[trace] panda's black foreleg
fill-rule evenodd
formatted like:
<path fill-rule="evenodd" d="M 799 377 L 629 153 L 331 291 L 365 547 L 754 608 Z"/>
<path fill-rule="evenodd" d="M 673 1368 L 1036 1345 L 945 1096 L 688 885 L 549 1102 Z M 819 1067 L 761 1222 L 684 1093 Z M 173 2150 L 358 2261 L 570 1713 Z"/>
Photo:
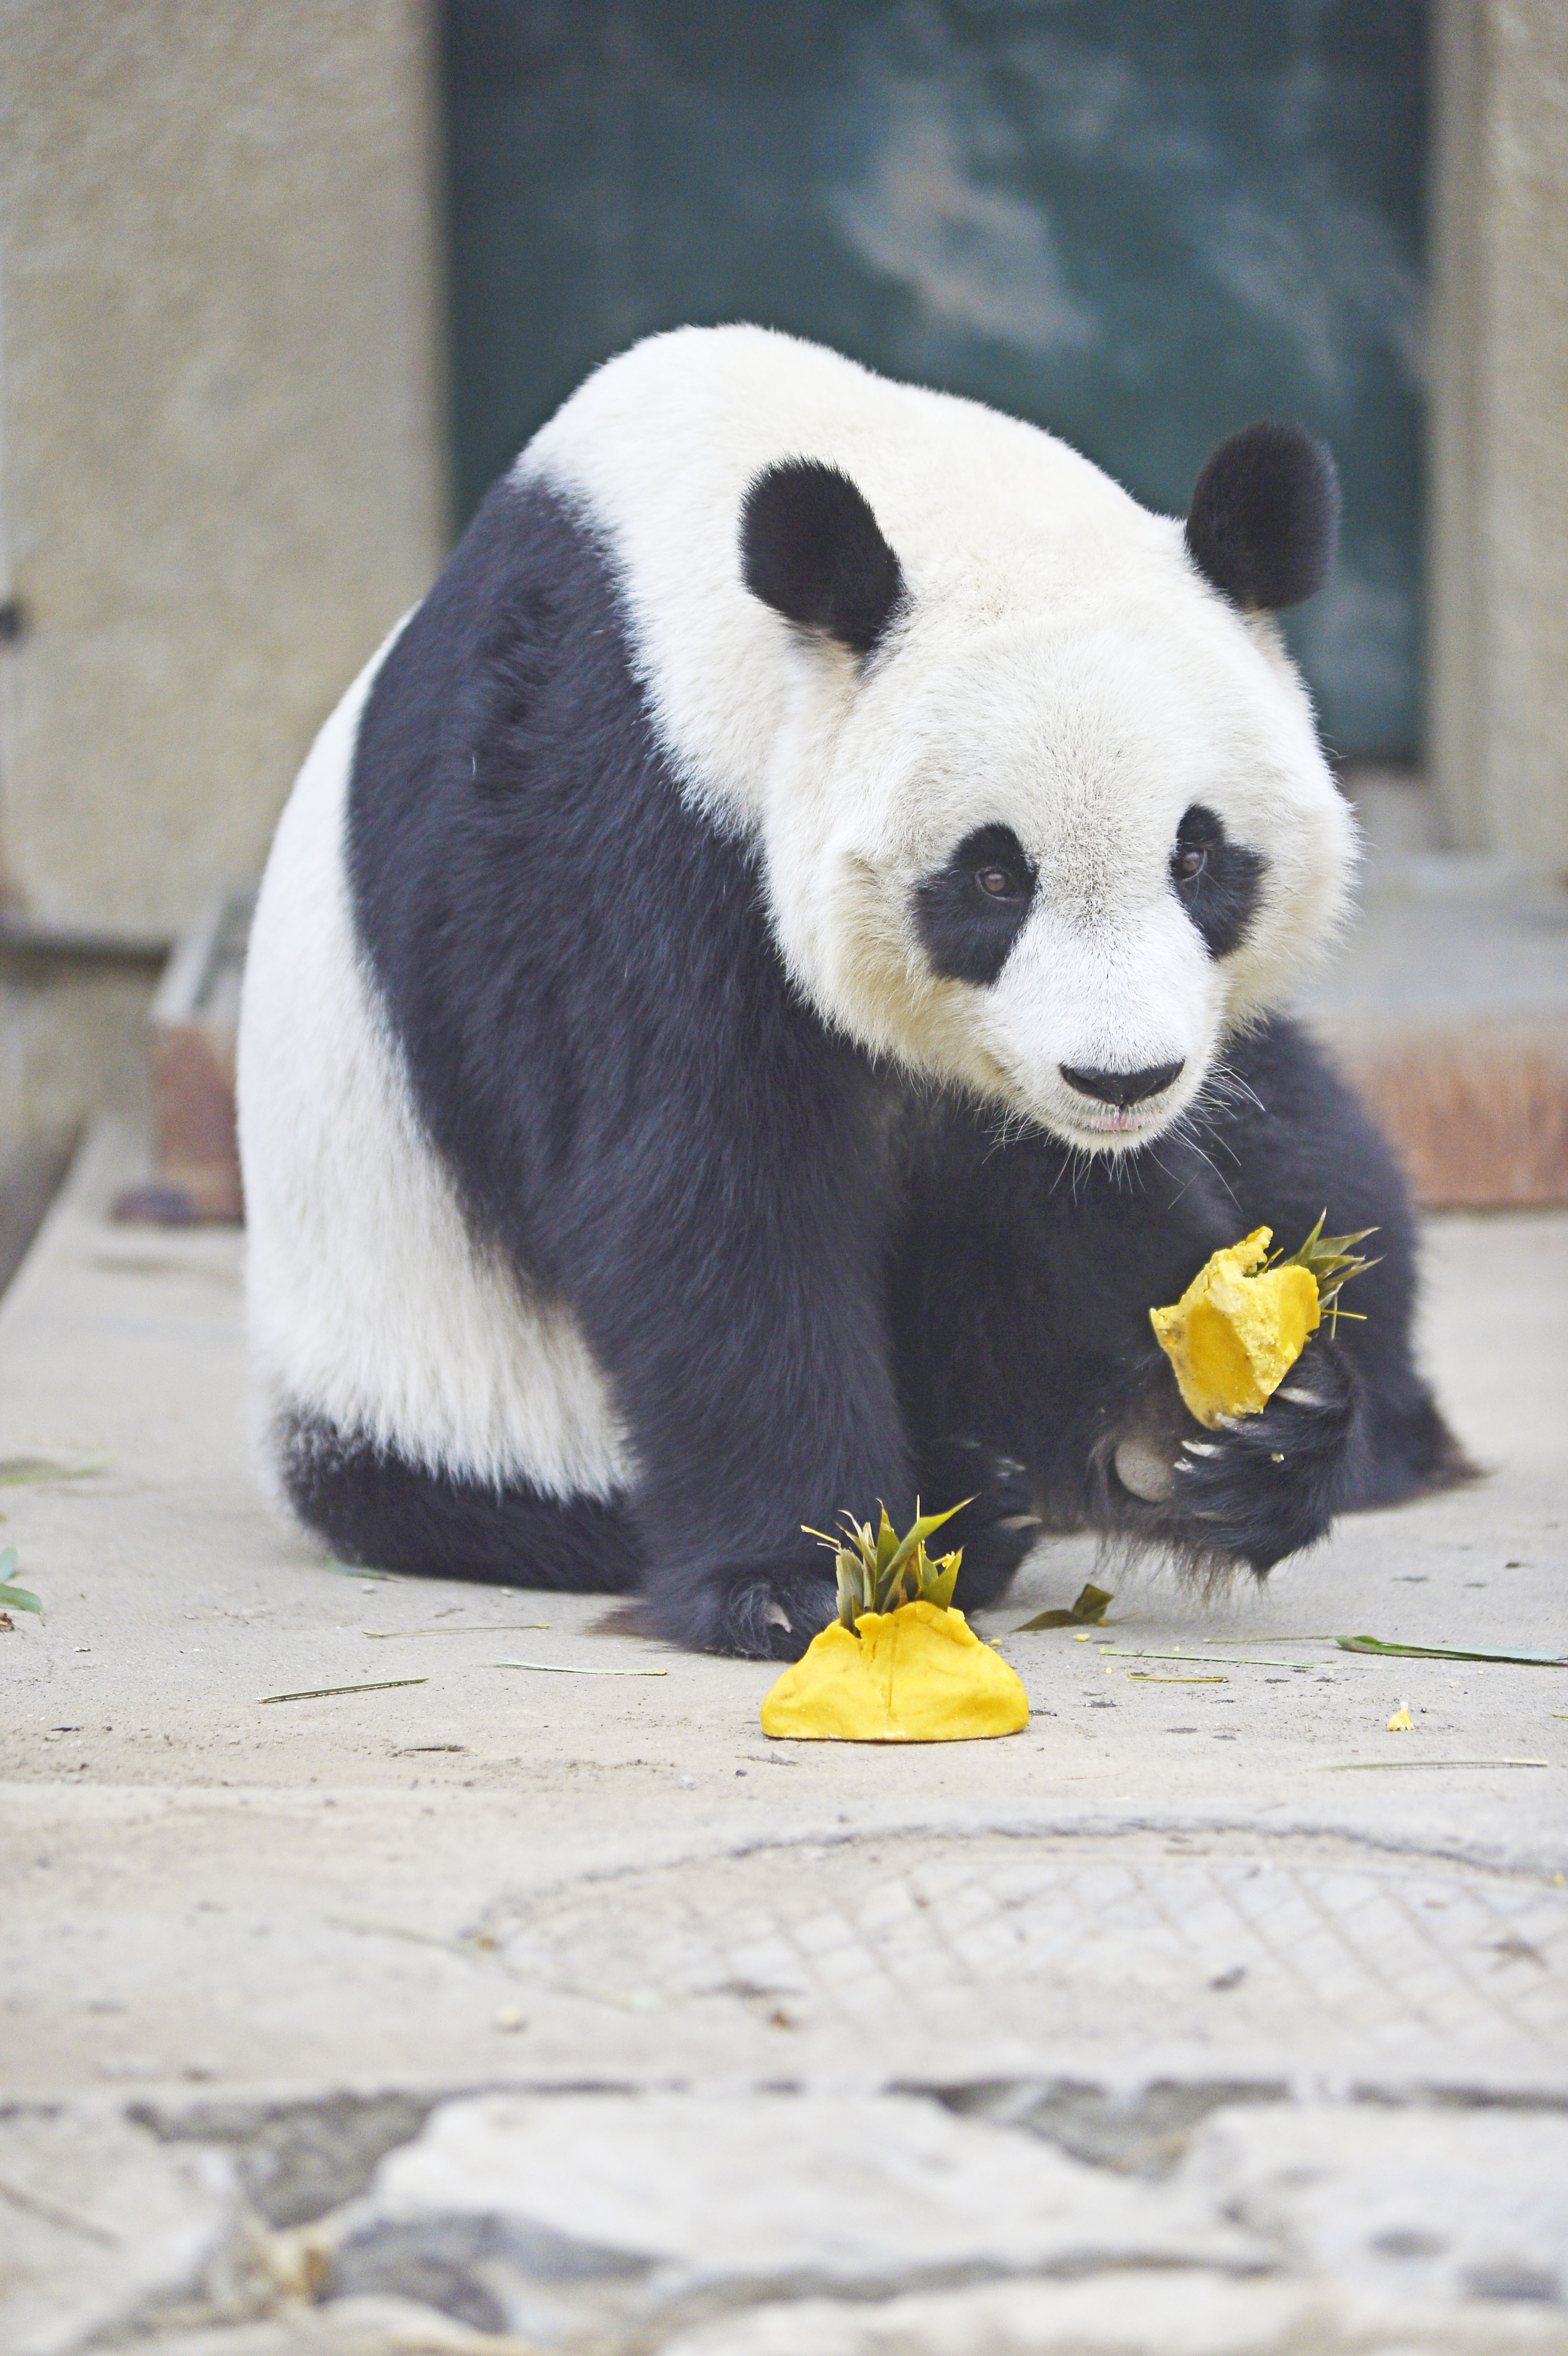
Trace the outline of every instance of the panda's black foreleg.
<path fill-rule="evenodd" d="M 966 1612 L 985 1609 L 998 1601 L 1043 1527 L 1029 1467 L 1025 1462 L 956 1428 L 916 1439 L 916 1488 L 923 1513 L 963 1506 L 941 1536 L 938 1552 L 956 1546 L 963 1553 L 955 1601 Z"/>
<path fill-rule="evenodd" d="M 983 1112 L 957 1104 L 927 1110 L 912 1138 L 907 1206 L 891 1281 L 898 1354 L 918 1456 L 961 1435 L 976 1461 L 1015 1460 L 1026 1465 L 1047 1528 L 1086 1528 L 1159 1547 L 1207 1569 L 1246 1564 L 1257 1571 L 1323 1537 L 1337 1513 L 1390 1504 L 1467 1476 L 1468 1468 L 1413 1362 L 1413 1224 L 1399 1173 L 1384 1142 L 1308 1038 L 1278 1020 L 1231 1051 L 1245 1098 L 1198 1136 L 1168 1137 L 1124 1163 L 1073 1156 L 1039 1135 L 1000 1142 Z M 1344 1304 L 1365 1314 L 1316 1337 L 1264 1412 L 1209 1432 L 1188 1413 L 1148 1326 L 1149 1306 L 1176 1300 L 1212 1250 L 1266 1223 L 1289 1249 L 1325 1210 L 1332 1231 L 1375 1226 L 1381 1259 Z"/>
<path fill-rule="evenodd" d="M 1290 1376 L 1263 1411 L 1204 1429 L 1178 1402 L 1161 1401 L 1164 1412 L 1145 1410 L 1119 1438 L 1096 1452 L 1092 1518 L 1102 1526 L 1161 1547 L 1200 1567 L 1243 1565 L 1259 1574 L 1322 1539 L 1353 1488 L 1357 1457 L 1367 1442 L 1365 1384 L 1348 1355 L 1327 1337 L 1311 1341 Z M 1165 1384 L 1153 1367 L 1146 1401 Z"/>
<path fill-rule="evenodd" d="M 909 1515 L 915 1495 L 910 1453 L 894 1385 L 882 1278 L 890 1202 L 875 1081 L 859 1056 L 820 1037 L 787 1008 L 763 1050 L 752 1040 L 725 1066 L 704 1060 L 689 1078 L 671 1058 L 627 1167 L 597 1173 L 590 1251 L 573 1236 L 560 1260 L 565 1290 L 612 1387 L 637 1472 L 631 1497 L 645 1562 L 643 1618 L 683 1646 L 794 1659 L 835 1614 L 833 1558 L 809 1530 L 829 1530 L 840 1514 Z M 683 1082 L 701 1097 L 688 1108 L 680 1099 Z"/>
<path fill-rule="evenodd" d="M 1348 1494 L 1365 1418 L 1365 1387 L 1345 1354 L 1328 1342 L 1309 1344 L 1296 1376 L 1263 1414 L 1210 1432 L 1189 1414 L 1147 1323 L 1148 1301 L 1175 1297 L 1213 1248 L 1235 1237 L 1187 1199 L 1151 1253 L 1109 1172 L 1080 1173 L 1076 1205 L 1050 1191 L 1048 1160 L 1021 1155 L 1008 1174 L 976 1164 L 966 1206 L 980 1243 L 965 1251 L 951 1230 L 939 1243 L 928 1235 L 916 1282 L 925 1350 L 909 1408 L 923 1480 L 933 1505 L 973 1489 L 979 1500 L 962 1519 L 970 1604 L 993 1601 L 1040 1531 L 1083 1529 L 1168 1552 L 1194 1566 L 1247 1565 L 1258 1572 L 1321 1537 Z M 946 1471 L 939 1488 L 923 1472 L 933 1460 Z"/>

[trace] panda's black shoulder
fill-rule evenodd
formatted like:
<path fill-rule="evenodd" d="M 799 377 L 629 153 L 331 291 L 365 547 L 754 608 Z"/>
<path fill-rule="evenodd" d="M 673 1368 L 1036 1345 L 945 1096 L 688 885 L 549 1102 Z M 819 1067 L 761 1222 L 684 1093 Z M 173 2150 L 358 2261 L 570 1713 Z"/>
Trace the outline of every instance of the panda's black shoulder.
<path fill-rule="evenodd" d="M 429 1133 L 454 1174 L 475 1223 L 508 1237 L 542 1275 L 555 1258 L 554 1226 L 614 1185 L 613 1165 L 639 1140 L 653 1186 L 677 1168 L 683 1138 L 704 1133 L 720 1156 L 722 1121 L 741 1117 L 719 1076 L 755 1068 L 776 1072 L 780 1096 L 840 1087 L 846 1055 L 787 982 L 752 845 L 695 807 L 656 732 L 612 550 L 588 520 L 545 484 L 507 481 L 488 498 L 433 589 L 393 645 L 368 698 L 353 761 L 347 844 L 349 890 L 358 943 Z"/>
<path fill-rule="evenodd" d="M 457 834 L 470 830 L 485 790 L 516 783 L 497 768 L 522 743 L 551 734 L 552 706 L 581 710 L 587 701 L 604 718 L 635 700 L 604 651 L 620 631 L 610 570 L 592 536 L 561 498 L 544 487 L 504 478 L 492 488 L 428 594 L 406 622 L 377 673 L 359 723 L 349 797 L 348 848 L 356 893 L 362 907 L 390 867 L 413 868 L 423 850 L 444 857 Z"/>
<path fill-rule="evenodd" d="M 1415 1221 L 1399 1157 L 1324 1041 L 1298 1019 L 1275 1013 L 1229 1042 L 1221 1059 L 1221 1074 L 1211 1091 L 1211 1145 L 1248 1226 L 1269 1225 L 1277 1246 L 1288 1251 L 1298 1246 L 1320 1214 L 1329 1235 L 1373 1227 L 1377 1237 L 1364 1247 L 1381 1264 L 1359 1283 L 1353 1305 L 1364 1311 L 1404 1296 L 1414 1280 Z"/>
<path fill-rule="evenodd" d="M 1379 1134 L 1339 1070 L 1330 1048 L 1301 1019 L 1284 1012 L 1273 1012 L 1241 1029 L 1225 1045 L 1220 1059 L 1222 1069 L 1243 1084 L 1232 1101 L 1232 1119 L 1243 1129 L 1261 1130 L 1308 1118 L 1328 1134 L 1361 1141 L 1361 1133 Z"/>

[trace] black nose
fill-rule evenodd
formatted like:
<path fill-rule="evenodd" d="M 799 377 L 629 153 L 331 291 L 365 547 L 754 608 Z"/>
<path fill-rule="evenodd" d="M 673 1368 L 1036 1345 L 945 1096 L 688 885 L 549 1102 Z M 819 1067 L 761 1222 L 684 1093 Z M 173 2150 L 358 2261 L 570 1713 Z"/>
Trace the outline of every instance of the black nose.
<path fill-rule="evenodd" d="M 1062 1078 L 1078 1093 L 1124 1109 L 1168 1088 L 1179 1076 L 1185 1066 L 1183 1059 L 1172 1063 L 1135 1071 L 1120 1071 L 1059 1066 Z"/>

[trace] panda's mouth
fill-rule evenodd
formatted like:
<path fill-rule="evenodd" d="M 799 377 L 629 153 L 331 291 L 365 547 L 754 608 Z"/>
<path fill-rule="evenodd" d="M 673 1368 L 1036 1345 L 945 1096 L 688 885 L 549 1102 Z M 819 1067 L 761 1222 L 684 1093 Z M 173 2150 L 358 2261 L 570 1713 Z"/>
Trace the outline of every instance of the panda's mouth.
<path fill-rule="evenodd" d="M 1069 1112 L 1059 1102 L 1047 1112 L 1037 1106 L 1035 1116 L 1049 1131 L 1066 1143 L 1092 1153 L 1118 1153 L 1157 1136 L 1177 1117 L 1177 1109 L 1167 1100 L 1157 1105 L 1090 1114 L 1075 1107 Z"/>
<path fill-rule="evenodd" d="M 1153 1114 L 1142 1117 L 1130 1112 L 1099 1119 L 1087 1119 L 1076 1116 L 1070 1121 L 1056 1124 L 1072 1144 L 1093 1151 L 1115 1151 L 1153 1136 L 1168 1125 L 1168 1117 Z"/>
<path fill-rule="evenodd" d="M 1168 1087 L 1143 1103 L 1124 1107 L 1105 1106 L 1093 1111 L 1077 1100 L 1069 1107 L 1058 1103 L 1049 1124 L 1068 1141 L 1087 1151 L 1116 1152 L 1159 1135 L 1180 1116 L 1181 1092 Z"/>
<path fill-rule="evenodd" d="M 1093 1133 L 1122 1135 L 1137 1133 L 1150 1124 L 1132 1111 L 1103 1117 L 1092 1117 L 1077 1124 Z"/>

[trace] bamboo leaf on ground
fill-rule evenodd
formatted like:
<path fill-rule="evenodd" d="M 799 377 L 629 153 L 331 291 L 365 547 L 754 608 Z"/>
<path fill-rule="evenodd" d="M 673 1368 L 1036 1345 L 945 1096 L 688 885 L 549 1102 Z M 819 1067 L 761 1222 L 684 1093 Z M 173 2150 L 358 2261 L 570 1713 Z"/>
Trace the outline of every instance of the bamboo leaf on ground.
<path fill-rule="evenodd" d="M 1072 1606 L 1041 1612 L 1013 1633 L 1021 1633 L 1057 1628 L 1104 1624 L 1105 1613 L 1114 1595 L 1091 1583 L 1085 1583 Z"/>
<path fill-rule="evenodd" d="M 285 1692 L 258 1697 L 258 1702 L 262 1705 L 387 1690 L 421 1685 L 429 1680 L 422 1676 Z"/>
<path fill-rule="evenodd" d="M 527 1623 L 475 1623 L 432 1626 L 385 1631 L 362 1631 L 362 1635 L 369 1641 L 380 1641 L 407 1636 L 425 1636 L 452 1633 L 548 1632 L 551 1624 L 547 1622 Z"/>
<path fill-rule="evenodd" d="M 1568 1667 L 1568 1654 L 1486 1646 L 1456 1647 L 1408 1644 L 1381 1640 L 1367 1634 L 1335 1637 L 1336 1645 L 1346 1651 L 1381 1655 L 1504 1663 L 1516 1665 Z"/>
<path fill-rule="evenodd" d="M 1440 1759 L 1407 1758 L 1332 1762 L 1318 1767 L 1315 1772 L 1351 1772 L 1437 1768 L 1462 1769 L 1513 1768 L 1547 1769 L 1553 1762 L 1543 1759 L 1515 1757 L 1501 1757 L 1493 1759 Z"/>
<path fill-rule="evenodd" d="M 494 1662 L 491 1665 L 500 1668 L 599 1676 L 617 1676 L 638 1677 L 667 1676 L 668 1672 L 665 1666 L 622 1667 L 543 1663 L 534 1661 L 509 1660 Z"/>
<path fill-rule="evenodd" d="M 12 1582 L 12 1575 L 17 1568 L 16 1549 L 12 1546 L 0 1550 L 0 1606 L 33 1612 L 42 1620 L 43 1615 L 40 1599 L 29 1590 Z"/>
<path fill-rule="evenodd" d="M 0 1460 L 0 1486 L 22 1485 L 83 1479 L 108 1469 L 105 1462 L 62 1463 L 44 1459 L 21 1456 Z"/>
<path fill-rule="evenodd" d="M 1155 1659 L 1180 1664 L 1208 1664 L 1227 1667 L 1233 1665 L 1260 1665 L 1305 1673 L 1319 1665 L 1296 1661 L 1283 1661 L 1265 1657 L 1226 1655 L 1189 1654 L 1184 1652 L 1168 1652 L 1103 1645 L 1097 1648 L 1098 1657 L 1105 1660 L 1125 1658 Z"/>

